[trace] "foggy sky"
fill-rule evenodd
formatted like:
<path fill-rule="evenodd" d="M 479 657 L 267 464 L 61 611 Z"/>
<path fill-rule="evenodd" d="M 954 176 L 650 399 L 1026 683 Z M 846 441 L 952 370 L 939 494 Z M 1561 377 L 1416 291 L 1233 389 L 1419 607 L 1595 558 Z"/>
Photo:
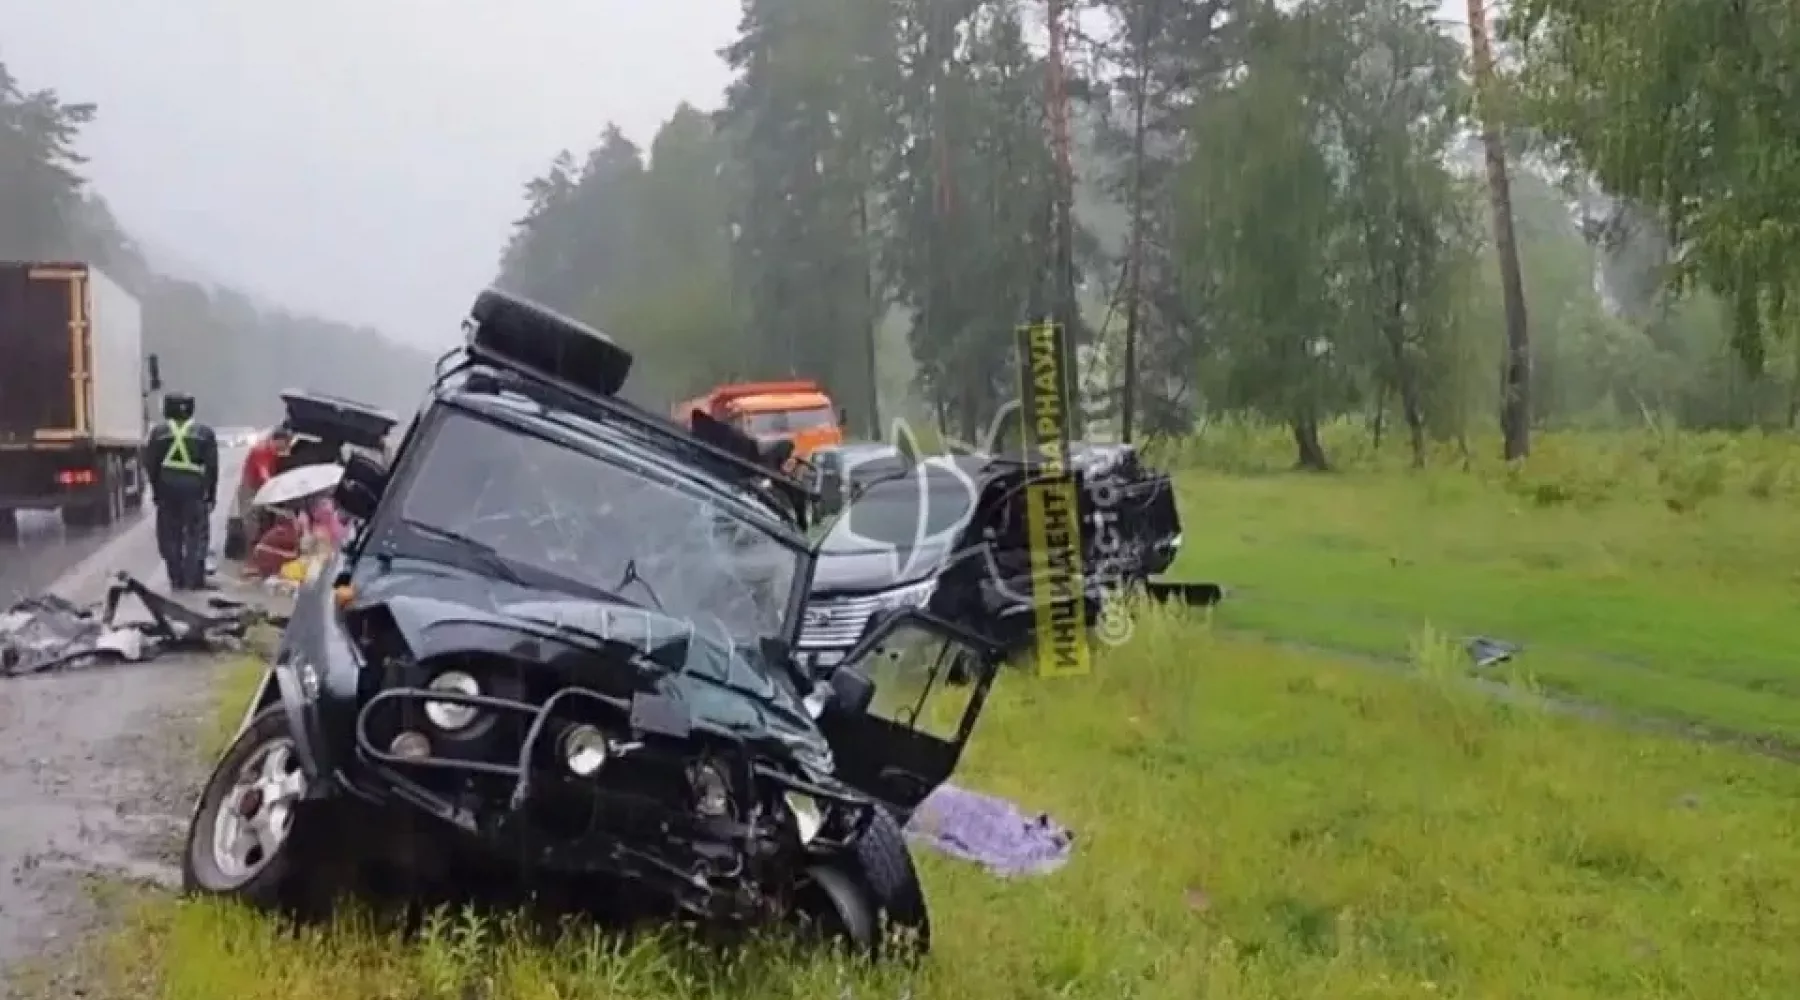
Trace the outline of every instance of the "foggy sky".
<path fill-rule="evenodd" d="M 255 0 L 0 0 L 0 54 L 27 88 L 55 87 L 69 100 L 94 100 L 100 114 L 83 139 L 89 174 L 123 223 L 162 267 L 227 282 L 275 303 L 378 327 L 399 339 L 432 348 L 448 346 L 475 291 L 492 278 L 509 224 L 523 212 L 522 187 L 563 147 L 583 154 L 611 119 L 643 146 L 680 100 L 716 107 L 729 74 L 715 53 L 734 35 L 738 0 Z M 1445 0 L 1444 13 L 1454 19 L 1462 4 Z"/>
<path fill-rule="evenodd" d="M 314 0 L 282 4 L 251 0 L 0 0 L 0 55 L 27 89 L 55 86 L 67 100 L 94 100 L 100 110 L 83 143 L 89 175 L 124 224 L 148 249 L 283 305 L 372 326 L 420 346 L 448 346 L 476 290 L 492 278 L 509 224 L 523 210 L 522 187 L 564 146 L 585 153 L 610 119 L 643 145 L 680 100 L 715 107 L 729 73 L 715 54 L 735 32 L 737 0 Z"/>

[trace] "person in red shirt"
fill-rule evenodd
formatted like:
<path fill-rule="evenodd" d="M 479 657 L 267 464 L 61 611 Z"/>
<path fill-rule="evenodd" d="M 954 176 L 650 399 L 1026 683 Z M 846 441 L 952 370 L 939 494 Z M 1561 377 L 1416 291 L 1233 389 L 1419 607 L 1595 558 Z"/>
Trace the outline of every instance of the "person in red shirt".
<path fill-rule="evenodd" d="M 334 551 L 342 545 L 346 536 L 345 527 L 330 497 L 321 495 L 313 498 L 310 503 L 283 505 L 270 512 L 271 526 L 262 534 L 245 560 L 246 570 L 255 577 L 266 578 L 278 574 L 287 563 L 311 552 Z"/>
<path fill-rule="evenodd" d="M 247 492 L 246 503 L 261 486 L 274 476 L 279 463 L 291 444 L 291 434 L 286 427 L 277 427 L 250 449 L 245 460 L 242 489 Z"/>
<path fill-rule="evenodd" d="M 275 475 L 283 458 L 287 455 L 292 443 L 291 431 L 284 425 L 278 426 L 252 446 L 244 461 L 231 519 L 227 526 L 226 558 L 242 558 L 268 528 L 270 521 L 265 512 L 253 509 L 253 499 L 257 491 Z"/>
<path fill-rule="evenodd" d="M 254 577 L 265 578 L 277 574 L 285 564 L 300 555 L 302 527 L 298 518 L 287 515 L 278 515 L 271 526 L 257 539 L 254 547 L 245 559 L 246 570 Z"/>

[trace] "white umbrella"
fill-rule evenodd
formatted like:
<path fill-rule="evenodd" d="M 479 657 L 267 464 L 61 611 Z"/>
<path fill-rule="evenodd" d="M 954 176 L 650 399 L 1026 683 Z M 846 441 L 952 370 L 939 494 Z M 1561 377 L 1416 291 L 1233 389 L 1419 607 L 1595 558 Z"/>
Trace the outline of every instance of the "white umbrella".
<path fill-rule="evenodd" d="M 253 499 L 253 506 L 268 506 L 287 503 L 316 495 L 335 488 L 343 476 L 343 466 L 335 464 L 318 464 L 298 467 L 271 478 L 257 491 Z"/>

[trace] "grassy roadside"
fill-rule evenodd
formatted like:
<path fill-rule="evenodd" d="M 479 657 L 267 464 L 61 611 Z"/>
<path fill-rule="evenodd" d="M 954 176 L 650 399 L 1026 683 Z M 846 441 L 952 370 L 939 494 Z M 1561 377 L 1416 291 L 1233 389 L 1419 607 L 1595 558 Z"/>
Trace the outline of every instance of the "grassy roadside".
<path fill-rule="evenodd" d="M 1237 590 L 1219 611 L 1221 627 L 1351 652 L 1402 657 L 1412 636 L 1427 623 L 1451 635 L 1490 635 L 1527 646 L 1522 662 L 1547 689 L 1634 712 L 1692 721 L 1800 745 L 1800 501 L 1785 484 L 1800 471 L 1800 448 L 1788 446 L 1756 461 L 1721 459 L 1715 486 L 1696 486 L 1629 449 L 1613 455 L 1589 440 L 1548 439 L 1546 465 L 1557 459 L 1556 447 L 1579 449 L 1560 472 L 1538 472 L 1534 478 L 1454 471 L 1411 474 L 1362 468 L 1331 476 L 1183 474 L 1179 482 L 1189 528 L 1179 574 L 1223 581 Z"/>
<path fill-rule="evenodd" d="M 940 948 L 916 979 L 761 950 L 720 962 L 667 942 L 622 943 L 577 933 L 559 945 L 531 945 L 499 928 L 449 919 L 425 940 L 404 945 L 350 923 L 293 940 L 263 920 L 229 908 L 152 900 L 109 945 L 121 998 L 356 1000 L 381 997 L 944 997 L 1526 997 L 1789 997 L 1800 967 L 1800 770 L 1731 752 L 1553 718 L 1483 700 L 1452 680 L 1456 654 L 1428 638 L 1414 643 L 1423 678 L 1362 671 L 1331 658 L 1216 632 L 1196 617 L 1147 615 L 1130 645 L 1101 655 L 1094 678 L 1050 682 L 1010 676 L 998 691 L 961 780 L 1052 814 L 1079 832 L 1076 861 L 1056 875 L 1007 883 L 938 856 L 923 859 Z M 222 713 L 234 723 L 245 691 L 233 690 Z"/>

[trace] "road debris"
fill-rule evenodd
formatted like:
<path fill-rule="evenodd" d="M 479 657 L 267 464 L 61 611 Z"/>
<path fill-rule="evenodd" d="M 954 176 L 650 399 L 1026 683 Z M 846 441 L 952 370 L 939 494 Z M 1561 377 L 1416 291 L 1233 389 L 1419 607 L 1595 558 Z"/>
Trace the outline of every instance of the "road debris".
<path fill-rule="evenodd" d="M 1482 636 L 1474 636 L 1465 641 L 1465 650 L 1476 668 L 1483 669 L 1509 663 L 1521 650 L 1521 646 L 1499 639 Z"/>
<path fill-rule="evenodd" d="M 199 611 L 152 589 L 127 572 L 117 573 L 102 603 L 87 608 L 52 594 L 26 598 L 0 614 L 0 677 L 34 674 L 92 665 L 145 662 L 167 652 L 209 652 L 239 648 L 248 631 L 257 624 L 282 624 L 279 618 L 259 607 L 215 595 L 207 598 L 207 611 Z M 128 599 L 135 600 L 148 617 L 125 619 L 121 614 Z"/>

